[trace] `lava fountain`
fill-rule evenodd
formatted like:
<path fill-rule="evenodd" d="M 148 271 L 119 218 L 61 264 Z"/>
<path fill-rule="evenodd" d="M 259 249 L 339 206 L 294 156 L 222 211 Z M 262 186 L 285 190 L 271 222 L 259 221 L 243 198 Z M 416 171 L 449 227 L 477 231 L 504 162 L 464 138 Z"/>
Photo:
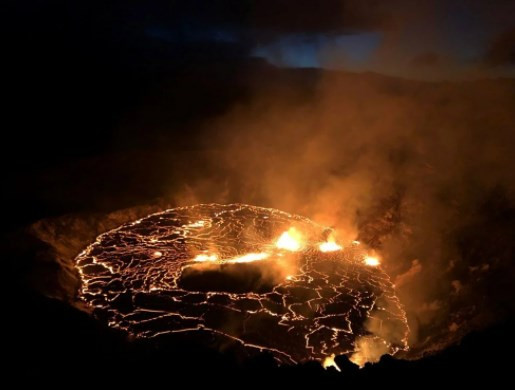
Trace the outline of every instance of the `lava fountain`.
<path fill-rule="evenodd" d="M 306 218 L 273 209 L 237 204 L 229 205 L 207 204 L 167 210 L 124 225 L 101 235 L 75 259 L 81 279 L 80 298 L 88 304 L 99 319 L 136 337 L 157 338 L 176 333 L 206 332 L 241 343 L 245 348 L 269 351 L 280 363 L 294 363 L 315 359 L 327 366 L 332 365 L 334 356 L 346 355 L 359 364 L 371 360 L 364 351 L 379 344 L 381 352 L 391 354 L 407 349 L 408 330 L 405 313 L 395 294 L 393 285 L 376 258 L 372 261 L 357 242 L 342 246 L 333 239 L 329 229 Z"/>

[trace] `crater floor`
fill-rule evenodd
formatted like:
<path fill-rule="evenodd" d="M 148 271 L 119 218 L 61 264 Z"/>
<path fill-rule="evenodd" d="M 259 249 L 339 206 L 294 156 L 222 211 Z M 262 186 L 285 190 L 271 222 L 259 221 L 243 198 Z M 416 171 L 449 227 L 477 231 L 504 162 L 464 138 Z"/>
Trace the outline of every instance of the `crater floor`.
<path fill-rule="evenodd" d="M 194 333 L 200 330 L 239 342 L 246 348 L 270 351 L 280 363 L 293 363 L 313 359 L 322 361 L 332 355 L 351 355 L 366 347 L 361 341 L 365 339 L 381 345 L 385 352 L 392 354 L 407 347 L 408 329 L 404 312 L 396 296 L 390 279 L 381 268 L 368 266 L 363 260 L 365 255 L 359 245 L 349 244 L 340 250 L 325 252 L 319 251 L 319 243 L 325 241 L 329 230 L 305 218 L 276 210 L 240 204 L 224 205 L 209 204 L 170 209 L 121 226 L 101 235 L 75 259 L 82 283 L 80 298 L 88 304 L 99 319 L 136 337 L 156 338 L 175 333 Z M 277 237 L 292 227 L 302 234 L 303 246 L 294 251 L 277 248 Z"/>

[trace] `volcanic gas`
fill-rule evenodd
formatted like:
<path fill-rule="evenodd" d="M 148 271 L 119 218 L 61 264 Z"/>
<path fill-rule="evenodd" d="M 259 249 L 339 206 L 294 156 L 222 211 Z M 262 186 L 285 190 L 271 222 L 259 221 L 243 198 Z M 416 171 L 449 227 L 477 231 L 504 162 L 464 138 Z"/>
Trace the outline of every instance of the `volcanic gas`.
<path fill-rule="evenodd" d="M 376 258 L 371 259 L 359 243 L 355 242 L 346 245 L 336 242 L 330 230 L 306 218 L 277 210 L 240 204 L 225 205 L 205 204 L 167 210 L 121 226 L 101 235 L 75 259 L 82 283 L 79 294 L 99 319 L 136 337 L 157 339 L 172 334 L 195 334 L 205 332 L 240 343 L 246 349 L 269 351 L 281 364 L 317 360 L 328 366 L 333 365 L 335 355 L 346 355 L 359 364 L 376 358 L 369 350 L 376 346 L 383 353 L 394 354 L 398 351 L 407 349 L 408 330 L 405 313 L 395 294 L 393 285 Z"/>

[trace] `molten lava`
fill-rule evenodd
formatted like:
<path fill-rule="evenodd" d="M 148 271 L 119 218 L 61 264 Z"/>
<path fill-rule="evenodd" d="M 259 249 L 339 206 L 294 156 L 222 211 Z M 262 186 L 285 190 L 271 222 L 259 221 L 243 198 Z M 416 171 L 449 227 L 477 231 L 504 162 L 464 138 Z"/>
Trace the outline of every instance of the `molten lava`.
<path fill-rule="evenodd" d="M 297 251 L 301 249 L 303 244 L 302 240 L 302 236 L 300 232 L 298 232 L 295 228 L 291 227 L 288 231 L 283 232 L 279 238 L 276 243 L 277 248 L 287 250 L 292 252 Z"/>
<path fill-rule="evenodd" d="M 323 363 L 324 367 L 335 366 L 334 356 L 347 355 L 359 363 L 376 359 L 378 353 L 394 354 L 407 348 L 408 328 L 404 311 L 397 298 L 391 281 L 381 268 L 378 259 L 369 257 L 357 243 L 343 247 L 332 238 L 325 238 L 328 229 L 305 218 L 276 210 L 239 204 L 229 205 L 208 204 L 167 210 L 124 225 L 101 235 L 75 259 L 82 283 L 79 297 L 90 306 L 102 321 L 137 337 L 158 339 L 165 336 L 192 337 L 209 334 L 211 338 L 235 341 L 248 351 L 269 351 L 280 363 L 293 363 L 314 359 Z"/>
<path fill-rule="evenodd" d="M 260 252 L 262 253 L 250 253 L 234 258 L 228 259 L 223 262 L 227 263 L 247 263 L 262 260 L 267 258 L 271 255 L 265 252 Z"/>
<path fill-rule="evenodd" d="M 322 252 L 330 252 L 342 250 L 343 248 L 341 245 L 337 244 L 333 236 L 331 235 L 326 242 L 321 243 L 319 246 L 319 250 Z"/>
<path fill-rule="evenodd" d="M 373 256 L 365 256 L 364 260 L 363 260 L 365 265 L 373 267 L 376 267 L 380 265 L 380 262 L 378 258 Z"/>
<path fill-rule="evenodd" d="M 218 260 L 218 256 L 215 254 L 198 254 L 194 259 L 194 261 L 200 262 L 211 261 L 216 261 Z"/>
<path fill-rule="evenodd" d="M 326 368 L 333 367 L 336 369 L 336 370 L 341 372 L 341 370 L 334 360 L 336 355 L 332 354 L 331 355 L 326 357 L 323 361 L 322 364 L 323 368 L 328 369 Z"/>

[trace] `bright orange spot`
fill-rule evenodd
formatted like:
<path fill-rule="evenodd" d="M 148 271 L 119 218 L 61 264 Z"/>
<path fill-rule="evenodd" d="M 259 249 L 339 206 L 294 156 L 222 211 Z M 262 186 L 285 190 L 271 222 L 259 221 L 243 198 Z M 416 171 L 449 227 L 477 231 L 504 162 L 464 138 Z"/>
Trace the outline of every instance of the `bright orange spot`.
<path fill-rule="evenodd" d="M 337 251 L 342 249 L 342 246 L 339 245 L 333 242 L 323 242 L 325 243 L 321 243 L 319 247 L 320 251 L 324 252 L 328 252 Z"/>
<path fill-rule="evenodd" d="M 277 241 L 276 246 L 280 249 L 291 251 L 296 251 L 300 250 L 303 244 L 302 240 L 302 236 L 300 232 L 298 232 L 295 228 L 291 227 L 288 231 L 283 232 Z"/>
<path fill-rule="evenodd" d="M 330 235 L 327 240 L 326 242 L 320 244 L 319 246 L 319 250 L 323 252 L 330 252 L 337 251 L 343 249 L 343 247 L 335 242 L 334 236 Z"/>
<path fill-rule="evenodd" d="M 198 254 L 194 259 L 194 261 L 202 262 L 209 261 L 214 261 L 218 260 L 218 256 L 215 254 L 207 255 L 209 254 Z"/>
<path fill-rule="evenodd" d="M 240 256 L 235 258 L 229 259 L 223 262 L 230 263 L 244 263 L 262 260 L 268 258 L 270 254 L 263 252 L 259 253 L 251 253 Z"/>
<path fill-rule="evenodd" d="M 378 258 L 377 257 L 367 256 L 364 259 L 364 261 L 365 265 L 375 267 L 380 265 L 380 262 Z"/>
<path fill-rule="evenodd" d="M 322 363 L 323 368 L 327 369 L 329 367 L 334 367 L 337 371 L 341 372 L 341 370 L 338 366 L 334 360 L 335 356 L 335 354 L 333 354 L 331 355 L 326 357 Z"/>

